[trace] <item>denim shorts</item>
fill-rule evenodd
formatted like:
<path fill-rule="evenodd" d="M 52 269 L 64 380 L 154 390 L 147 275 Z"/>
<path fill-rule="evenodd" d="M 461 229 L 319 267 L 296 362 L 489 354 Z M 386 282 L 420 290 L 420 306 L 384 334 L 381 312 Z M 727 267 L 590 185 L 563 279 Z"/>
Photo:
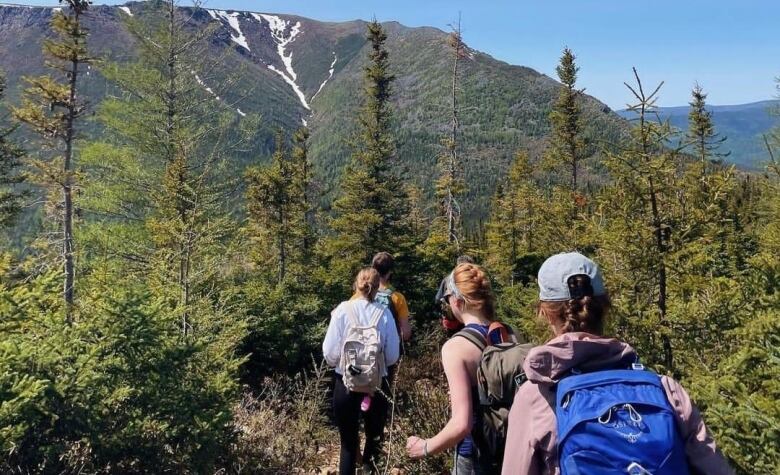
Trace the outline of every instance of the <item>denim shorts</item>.
<path fill-rule="evenodd" d="M 489 475 L 490 471 L 479 463 L 476 458 L 460 455 L 455 449 L 453 467 L 451 475 Z"/>

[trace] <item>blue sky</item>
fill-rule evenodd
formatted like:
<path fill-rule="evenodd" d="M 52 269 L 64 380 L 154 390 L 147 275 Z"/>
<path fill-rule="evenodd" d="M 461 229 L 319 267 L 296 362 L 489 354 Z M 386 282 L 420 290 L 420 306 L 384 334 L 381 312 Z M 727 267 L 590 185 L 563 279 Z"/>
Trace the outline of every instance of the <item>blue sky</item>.
<path fill-rule="evenodd" d="M 631 67 L 636 66 L 646 84 L 655 84 L 664 79 L 659 104 L 664 106 L 683 105 L 688 101 L 690 90 L 697 80 L 708 93 L 711 104 L 737 104 L 773 98 L 776 93 L 774 78 L 780 75 L 780 0 L 488 0 L 476 1 L 452 0 L 207 0 L 207 8 L 231 9 L 294 14 L 325 21 L 337 21 L 377 17 L 380 21 L 395 20 L 409 26 L 434 26 L 445 30 L 461 12 L 464 38 L 470 46 L 509 63 L 528 66 L 554 77 L 555 68 L 563 46 L 569 46 L 576 54 L 581 68 L 579 83 L 586 91 L 614 108 L 623 108 L 630 97 L 623 83 L 632 79 Z M 55 0 L 16 0 L 20 3 L 55 5 Z M 119 4 L 124 2 L 96 0 L 96 3 Z"/>

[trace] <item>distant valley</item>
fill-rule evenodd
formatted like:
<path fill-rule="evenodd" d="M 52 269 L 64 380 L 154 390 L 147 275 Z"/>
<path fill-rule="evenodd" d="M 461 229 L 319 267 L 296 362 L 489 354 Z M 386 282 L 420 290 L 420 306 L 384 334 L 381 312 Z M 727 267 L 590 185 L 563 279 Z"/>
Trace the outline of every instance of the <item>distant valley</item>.
<path fill-rule="evenodd" d="M 770 100 L 740 105 L 709 106 L 717 133 L 727 138 L 721 147 L 723 152 L 731 152 L 726 160 L 748 170 L 761 170 L 769 157 L 762 137 L 773 128 L 780 126 L 780 100 Z M 658 115 L 661 120 L 669 120 L 672 126 L 685 131 L 688 127 L 688 120 L 689 106 L 663 107 L 658 109 Z M 632 111 L 620 110 L 619 115 L 630 120 L 636 116 Z M 775 110 L 775 114 L 770 113 Z"/>

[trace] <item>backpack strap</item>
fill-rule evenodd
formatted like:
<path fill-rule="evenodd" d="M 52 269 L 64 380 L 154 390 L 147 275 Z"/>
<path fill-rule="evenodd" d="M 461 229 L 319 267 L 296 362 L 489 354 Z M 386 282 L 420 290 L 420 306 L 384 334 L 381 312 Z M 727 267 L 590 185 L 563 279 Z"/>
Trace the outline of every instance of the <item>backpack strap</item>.
<path fill-rule="evenodd" d="M 376 309 L 375 309 L 374 313 L 370 321 L 370 326 L 375 328 L 378 324 L 384 312 L 384 308 L 380 307 Z"/>
<path fill-rule="evenodd" d="M 346 311 L 348 319 L 350 325 L 354 327 L 359 327 L 360 325 L 357 314 L 357 310 L 356 307 L 358 300 L 356 300 L 349 303 L 347 307 L 347 311 Z"/>
<path fill-rule="evenodd" d="M 466 339 L 475 345 L 480 351 L 484 351 L 487 346 L 487 341 L 485 336 L 478 330 L 469 327 L 465 327 L 454 335 L 454 337 L 461 337 Z"/>
<path fill-rule="evenodd" d="M 383 289 L 378 292 L 383 294 L 387 300 L 387 306 L 390 310 L 396 325 L 400 329 L 399 323 L 398 321 L 398 317 L 392 297 L 396 290 L 392 287 L 389 286 Z"/>

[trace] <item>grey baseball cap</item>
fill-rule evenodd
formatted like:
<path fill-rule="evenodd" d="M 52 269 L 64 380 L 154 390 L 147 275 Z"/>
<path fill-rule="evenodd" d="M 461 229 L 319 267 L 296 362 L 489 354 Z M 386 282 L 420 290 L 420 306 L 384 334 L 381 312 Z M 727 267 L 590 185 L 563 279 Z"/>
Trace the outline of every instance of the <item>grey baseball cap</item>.
<path fill-rule="evenodd" d="M 576 275 L 585 275 L 590 278 L 593 296 L 605 295 L 606 291 L 601 273 L 597 264 L 590 259 L 577 252 L 569 252 L 551 256 L 542 265 L 538 273 L 538 283 L 540 288 L 539 299 L 545 301 L 564 301 L 573 298 L 568 283 L 569 278 Z"/>

